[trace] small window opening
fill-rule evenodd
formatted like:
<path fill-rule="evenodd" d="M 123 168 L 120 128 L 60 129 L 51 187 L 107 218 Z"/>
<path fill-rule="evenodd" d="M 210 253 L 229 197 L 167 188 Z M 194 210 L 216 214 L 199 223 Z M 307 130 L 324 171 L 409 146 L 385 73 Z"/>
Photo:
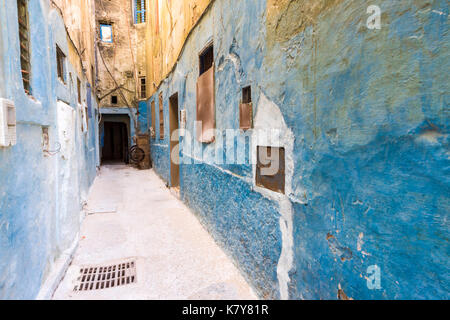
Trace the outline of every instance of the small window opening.
<path fill-rule="evenodd" d="M 50 142 L 49 144 L 49 128 L 47 127 L 42 127 L 42 148 L 45 154 L 46 153 L 49 151 Z"/>
<path fill-rule="evenodd" d="M 156 125 L 155 121 L 156 122 L 155 114 L 156 112 L 155 107 L 155 103 L 154 99 L 151 103 L 151 134 L 152 138 L 155 138 L 156 136 L 155 129 Z"/>
<path fill-rule="evenodd" d="M 214 62 L 214 54 L 213 45 L 211 45 L 203 51 L 200 55 L 199 60 L 200 58 L 200 76 L 211 68 Z"/>
<path fill-rule="evenodd" d="M 145 99 L 146 97 L 146 79 L 145 77 L 141 77 L 140 79 L 141 91 L 141 99 Z"/>
<path fill-rule="evenodd" d="M 135 24 L 144 23 L 146 20 L 146 0 L 134 0 L 135 10 L 135 16 L 134 18 Z"/>
<path fill-rule="evenodd" d="M 251 95 L 251 86 L 248 86 L 242 89 L 242 103 L 250 103 L 252 102 Z"/>
<path fill-rule="evenodd" d="M 77 91 L 78 103 L 81 104 L 81 82 L 79 78 L 77 78 Z"/>
<path fill-rule="evenodd" d="M 91 64 L 91 78 L 92 86 L 94 89 L 95 85 L 95 75 L 94 68 Z"/>
<path fill-rule="evenodd" d="M 253 118 L 253 111 L 251 93 L 251 88 L 252 87 L 248 86 L 242 89 L 242 101 L 239 106 L 239 113 L 240 129 L 244 130 L 245 131 L 252 128 Z"/>
<path fill-rule="evenodd" d="M 164 138 L 164 118 L 163 101 L 163 93 L 161 92 L 159 96 L 159 112 L 160 130 L 160 140 L 163 140 Z"/>
<path fill-rule="evenodd" d="M 30 86 L 31 77 L 30 49 L 29 22 L 28 13 L 27 0 L 17 0 L 18 14 L 19 35 L 20 45 L 20 51 L 21 71 L 24 89 L 27 94 L 31 94 L 31 84 Z"/>
<path fill-rule="evenodd" d="M 86 105 L 84 108 L 85 117 L 85 121 L 86 131 L 88 131 L 89 127 L 89 121 L 88 116 L 89 118 L 88 112 L 88 108 Z"/>
<path fill-rule="evenodd" d="M 56 46 L 57 64 L 57 73 L 58 77 L 61 81 L 65 83 L 64 67 L 65 57 L 66 57 L 62 51 L 58 46 Z"/>
<path fill-rule="evenodd" d="M 111 43 L 113 42 L 113 36 L 112 25 L 110 24 L 103 23 L 101 24 L 100 25 L 100 37 L 102 42 Z"/>
<path fill-rule="evenodd" d="M 285 149 L 282 147 L 258 146 L 257 149 L 256 181 L 256 185 L 273 191 L 281 193 L 285 193 Z"/>
<path fill-rule="evenodd" d="M 117 104 L 118 102 L 118 97 L 116 95 L 112 95 L 111 98 L 111 104 Z"/>

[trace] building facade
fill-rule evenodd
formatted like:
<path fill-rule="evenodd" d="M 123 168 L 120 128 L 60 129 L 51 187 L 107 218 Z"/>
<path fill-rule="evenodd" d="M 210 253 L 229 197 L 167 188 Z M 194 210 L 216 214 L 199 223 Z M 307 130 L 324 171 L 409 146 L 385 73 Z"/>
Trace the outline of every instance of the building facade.
<path fill-rule="evenodd" d="M 3 1 L 0 8 L 0 98 L 9 100 L 15 108 L 16 144 L 0 147 L 0 299 L 32 299 L 38 296 L 47 297 L 47 292 L 40 292 L 41 288 L 50 288 L 53 284 L 46 283 L 53 268 L 58 262 L 67 258 L 76 244 L 77 235 L 82 217 L 80 212 L 87 197 L 89 188 L 96 175 L 96 168 L 99 164 L 98 141 L 98 103 L 94 93 L 95 83 L 94 26 L 92 17 L 93 1 L 39 1 Z"/>
<path fill-rule="evenodd" d="M 132 139 L 136 132 L 146 132 L 146 122 L 140 121 L 140 109 L 145 115 L 146 111 L 145 99 L 147 95 L 146 91 L 145 44 L 145 23 L 147 18 L 146 1 L 114 0 L 112 1 L 96 1 L 96 8 L 95 13 L 98 42 L 98 83 L 96 92 L 99 98 L 102 117 L 100 128 L 101 157 L 106 161 L 113 161 L 122 160 L 129 162 L 128 149 L 137 142 Z M 142 124 L 143 128 L 138 127 Z"/>
<path fill-rule="evenodd" d="M 109 161 L 129 162 L 129 148 L 137 143 L 151 159 L 155 171 L 193 212 L 235 263 L 261 298 L 272 299 L 448 299 L 450 279 L 448 269 L 448 215 L 450 208 L 448 74 L 449 63 L 448 2 L 443 0 L 378 1 L 370 5 L 364 0 L 191 0 L 179 1 L 151 0 L 10 0 L 0 4 L 0 256 L 0 299 L 48 298 L 56 284 L 54 273 L 69 261 L 77 242 L 85 201 L 100 164 Z"/>
<path fill-rule="evenodd" d="M 448 299 L 448 214 L 450 210 L 448 169 L 449 121 L 447 72 L 449 65 L 448 3 L 440 0 L 418 1 L 379 1 L 372 7 L 365 1 L 229 0 L 168 2 L 151 0 L 149 5 L 156 20 L 147 24 L 147 72 L 154 85 L 147 103 L 149 123 L 155 132 L 151 140 L 151 152 L 154 169 L 171 187 L 180 189 L 180 196 L 233 259 L 262 298 L 292 299 Z M 275 174 L 261 175 L 260 153 L 265 154 L 270 164 L 275 154 L 280 170 Z M 188 12 L 178 20 L 181 7 Z"/>

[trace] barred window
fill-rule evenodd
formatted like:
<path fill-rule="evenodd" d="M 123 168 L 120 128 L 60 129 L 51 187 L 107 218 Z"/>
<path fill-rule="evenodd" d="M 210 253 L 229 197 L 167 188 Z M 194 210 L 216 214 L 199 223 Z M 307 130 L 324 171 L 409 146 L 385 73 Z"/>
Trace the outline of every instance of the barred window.
<path fill-rule="evenodd" d="M 135 19 L 135 24 L 144 23 L 146 22 L 146 1 L 144 0 L 134 0 L 134 6 L 135 4 L 134 10 L 135 14 L 134 21 Z"/>
<path fill-rule="evenodd" d="M 146 99 L 146 79 L 145 77 L 141 77 L 140 80 L 140 85 L 141 89 L 140 91 L 141 95 L 141 99 Z"/>
<path fill-rule="evenodd" d="M 23 82 L 24 89 L 27 94 L 31 94 L 31 83 L 30 85 L 31 77 L 30 49 L 29 23 L 28 10 L 28 0 L 17 0 L 18 14 L 19 37 L 20 41 L 20 51 L 21 71 Z"/>

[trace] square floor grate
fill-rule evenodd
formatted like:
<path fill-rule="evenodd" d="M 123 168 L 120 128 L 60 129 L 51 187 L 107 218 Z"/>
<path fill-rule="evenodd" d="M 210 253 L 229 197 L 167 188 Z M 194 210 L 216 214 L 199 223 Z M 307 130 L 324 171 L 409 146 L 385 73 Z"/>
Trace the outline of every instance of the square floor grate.
<path fill-rule="evenodd" d="M 77 285 L 74 287 L 74 291 L 83 291 L 98 290 L 136 283 L 136 264 L 134 260 L 116 264 L 112 264 L 104 266 L 87 266 L 80 268 L 80 274 Z"/>

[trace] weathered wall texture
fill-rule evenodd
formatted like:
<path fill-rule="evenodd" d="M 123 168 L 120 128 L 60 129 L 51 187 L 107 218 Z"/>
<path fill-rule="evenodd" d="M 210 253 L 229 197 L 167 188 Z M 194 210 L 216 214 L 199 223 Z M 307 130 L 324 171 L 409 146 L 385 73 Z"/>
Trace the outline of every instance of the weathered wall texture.
<path fill-rule="evenodd" d="M 0 60 L 1 70 L 0 97 L 12 100 L 17 108 L 17 145 L 0 149 L 0 299 L 32 299 L 36 296 L 53 263 L 74 241 L 79 228 L 81 207 L 96 173 L 96 167 L 99 163 L 98 154 L 97 102 L 95 98 L 88 89 L 89 80 L 72 61 L 74 47 L 69 41 L 60 11 L 50 6 L 49 1 L 29 1 L 31 52 L 31 75 L 32 97 L 26 95 L 22 86 L 16 1 L 4 1 L 0 7 Z M 67 57 L 66 61 L 65 84 L 56 77 L 56 43 Z M 90 100 L 91 104 L 88 133 L 81 132 L 81 110 Z M 49 129 L 51 155 L 43 152 L 43 126 Z M 77 102 L 76 77 L 81 79 L 82 104 L 80 108 Z M 80 10 L 86 17 L 88 7 L 81 6 Z M 90 64 L 95 64 L 91 57 L 86 57 Z"/>
<path fill-rule="evenodd" d="M 450 281 L 448 269 L 448 214 L 450 210 L 449 149 L 449 53 L 448 2 L 443 0 L 413 1 L 377 1 L 382 13 L 380 30 L 367 28 L 367 1 L 277 1 L 251 0 L 241 1 L 215 0 L 187 40 L 177 65 L 149 100 L 148 105 L 154 100 L 158 111 L 158 96 L 162 91 L 164 104 L 165 140 L 159 140 L 159 113 L 155 112 L 156 136 L 151 145 L 154 168 L 166 181 L 170 181 L 168 97 L 178 91 L 180 109 L 186 109 L 187 130 L 193 133 L 196 110 L 196 83 L 198 76 L 198 54 L 210 40 L 214 40 L 216 125 L 219 130 L 239 127 L 238 109 L 243 86 L 252 85 L 255 128 L 280 128 L 284 138 L 280 144 L 286 148 L 286 195 L 279 195 L 255 186 L 254 167 L 249 163 L 242 165 L 225 165 L 214 163 L 214 150 L 221 141 L 206 145 L 195 142 L 193 150 L 183 138 L 181 144 L 181 197 L 198 215 L 204 224 L 233 257 L 243 272 L 262 297 L 300 299 L 333 299 L 347 297 L 357 299 L 448 299 Z M 381 289 L 369 288 L 370 266 L 380 267 Z M 148 57 L 150 62 L 165 70 L 165 63 Z M 156 80 L 163 72 L 156 71 Z M 218 150 L 228 151 L 221 145 Z"/>
<path fill-rule="evenodd" d="M 139 77 L 144 77 L 146 74 L 145 61 L 145 24 L 134 24 L 132 1 L 126 0 L 113 0 L 111 1 L 99 0 L 96 3 L 96 18 L 99 55 L 98 60 L 98 80 L 97 93 L 100 99 L 100 106 L 103 108 L 115 107 L 129 108 L 127 107 L 136 108 L 140 99 L 140 92 Z M 102 42 L 100 38 L 100 23 L 112 24 L 113 33 L 113 43 Z M 111 99 L 113 95 L 117 97 L 117 104 L 112 104 Z M 133 124 L 137 126 L 136 119 L 131 119 Z"/>
<path fill-rule="evenodd" d="M 178 1 L 156 0 L 148 0 L 149 18 L 146 29 L 146 49 L 148 57 L 147 62 L 148 88 L 148 92 L 151 96 L 173 68 L 177 61 L 182 50 L 185 40 L 204 12 L 211 2 L 211 0 L 190 0 Z"/>
<path fill-rule="evenodd" d="M 95 71 L 95 29 L 91 27 L 95 24 L 95 1 L 91 0 L 80 0 L 76 1 L 70 0 L 51 0 L 51 5 L 59 10 L 64 22 L 68 37 L 69 46 L 75 46 L 74 50 L 69 52 L 70 53 L 69 58 L 77 73 L 80 74 L 84 73 L 91 81 L 96 78 Z"/>

